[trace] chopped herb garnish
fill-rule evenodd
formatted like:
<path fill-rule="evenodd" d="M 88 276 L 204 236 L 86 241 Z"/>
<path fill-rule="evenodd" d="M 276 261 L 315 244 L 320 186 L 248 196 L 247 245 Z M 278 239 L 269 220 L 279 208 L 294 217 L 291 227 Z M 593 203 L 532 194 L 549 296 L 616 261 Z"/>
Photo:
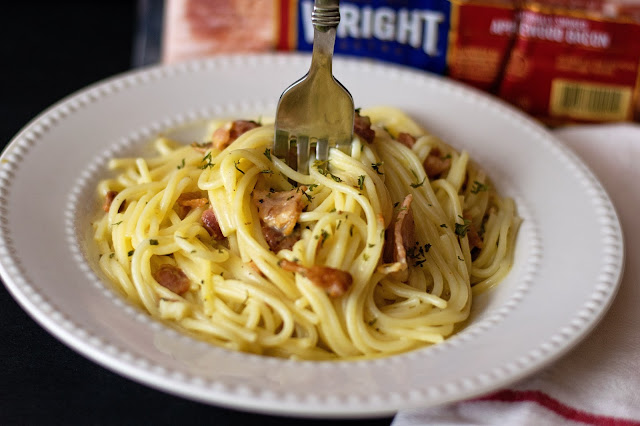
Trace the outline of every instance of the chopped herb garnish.
<path fill-rule="evenodd" d="M 363 253 L 363 259 L 366 261 L 368 261 L 369 257 L 370 256 L 366 253 Z"/>
<path fill-rule="evenodd" d="M 237 170 L 243 174 L 244 176 L 245 172 L 238 167 L 238 166 L 240 162 L 240 160 L 236 161 L 238 162 L 234 162 L 234 165 L 236 169 Z"/>
<path fill-rule="evenodd" d="M 415 188 L 419 187 L 423 185 L 426 179 L 426 175 L 421 182 L 413 183 L 409 185 L 414 188 Z"/>
<path fill-rule="evenodd" d="M 200 170 L 201 169 L 211 168 L 215 166 L 214 162 L 213 164 L 212 161 L 212 157 L 211 152 L 208 152 L 203 158 L 201 161 L 202 163 L 206 163 L 205 164 L 200 166 Z"/>
<path fill-rule="evenodd" d="M 427 243 L 423 245 L 419 245 L 421 244 L 417 242 L 415 247 L 410 247 L 407 251 L 407 257 L 415 261 L 413 267 L 422 267 L 426 260 L 426 255 L 431 247 L 431 244 Z"/>
<path fill-rule="evenodd" d="M 323 229 L 321 232 L 322 238 L 322 240 L 320 242 L 320 246 L 322 247 L 324 243 L 328 238 L 330 235 L 327 231 Z"/>
<path fill-rule="evenodd" d="M 440 227 L 445 228 L 447 228 L 447 225 L 445 224 L 441 224 Z"/>
<path fill-rule="evenodd" d="M 465 260 L 459 256 L 457 256 L 458 260 L 463 261 Z"/>
<path fill-rule="evenodd" d="M 464 224 L 456 223 L 455 226 L 455 234 L 461 237 L 465 237 L 468 231 L 471 221 L 460 216 L 459 217 L 463 220 Z"/>
<path fill-rule="evenodd" d="M 360 190 L 363 190 L 364 185 L 365 175 L 360 175 L 358 179 L 358 185 Z"/>
<path fill-rule="evenodd" d="M 266 148 L 263 154 L 267 157 L 269 161 L 272 161 L 271 154 L 271 152 L 269 148 Z"/>
<path fill-rule="evenodd" d="M 349 231 L 351 237 L 352 235 L 353 237 L 353 233 L 354 225 L 352 224 Z"/>
<path fill-rule="evenodd" d="M 109 257 L 110 259 L 114 257 L 115 255 L 115 253 L 111 252 L 113 253 L 110 253 Z"/>
<path fill-rule="evenodd" d="M 383 165 L 385 163 L 383 162 L 379 162 L 377 163 L 372 163 L 371 165 L 372 169 L 376 171 L 377 174 L 381 175 L 385 174 L 379 170 L 379 167 Z"/>
<path fill-rule="evenodd" d="M 130 257 L 134 254 L 135 250 L 136 249 L 133 249 L 128 252 L 128 256 Z"/>
<path fill-rule="evenodd" d="M 370 320 L 368 323 L 369 326 L 372 326 L 377 322 L 377 318 L 373 318 L 375 319 Z"/>
<path fill-rule="evenodd" d="M 442 160 L 451 159 L 452 157 L 452 155 L 450 154 L 446 154 L 445 156 L 441 157 Z"/>
<path fill-rule="evenodd" d="M 394 208 L 399 207 L 397 206 L 401 203 L 399 202 L 395 202 L 393 205 Z"/>
<path fill-rule="evenodd" d="M 336 229 L 337 230 L 340 228 L 342 221 L 343 220 L 339 220 L 337 224 Z"/>
<path fill-rule="evenodd" d="M 342 179 L 339 177 L 333 174 L 329 173 L 330 177 L 335 181 L 338 182 L 342 182 Z"/>
<path fill-rule="evenodd" d="M 483 183 L 476 180 L 474 180 L 474 184 L 471 190 L 472 195 L 473 194 L 477 194 L 480 192 L 486 191 L 490 188 L 489 187 L 488 185 Z"/>
<path fill-rule="evenodd" d="M 303 195 L 306 197 L 309 202 L 311 202 L 313 198 L 313 196 L 312 196 L 306 192 L 307 191 L 302 190 Z"/>
<path fill-rule="evenodd" d="M 181 164 L 177 166 L 177 169 L 181 169 L 185 167 L 185 159 L 183 158 L 182 157 Z"/>
<path fill-rule="evenodd" d="M 360 114 L 361 110 L 361 107 L 357 107 L 359 108 L 355 108 L 355 112 L 356 114 Z"/>
<path fill-rule="evenodd" d="M 150 239 L 149 241 L 150 245 L 157 245 L 159 244 L 158 240 L 154 239 Z"/>
<path fill-rule="evenodd" d="M 374 247 L 376 244 L 369 243 L 368 246 L 370 248 Z"/>
<path fill-rule="evenodd" d="M 266 174 L 273 174 L 273 171 L 270 169 L 264 169 L 266 170 L 261 170 L 261 172 L 259 173 Z"/>
<path fill-rule="evenodd" d="M 314 161 L 313 165 L 321 175 L 326 176 L 328 172 L 327 171 L 328 160 L 325 160 L 321 161 L 318 160 Z"/>
<path fill-rule="evenodd" d="M 122 221 L 118 221 L 120 222 L 117 222 L 111 225 L 112 226 L 116 226 L 122 223 Z"/>

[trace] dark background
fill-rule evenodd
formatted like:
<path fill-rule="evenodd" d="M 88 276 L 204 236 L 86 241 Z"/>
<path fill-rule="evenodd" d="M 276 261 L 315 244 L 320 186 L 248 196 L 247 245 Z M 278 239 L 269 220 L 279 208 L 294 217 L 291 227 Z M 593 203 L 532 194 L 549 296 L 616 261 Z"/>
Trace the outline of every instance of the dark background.
<path fill-rule="evenodd" d="M 80 356 L 55 339 L 34 322 L 17 304 L 4 287 L 0 286 L 0 425 L 141 424 L 292 424 L 319 425 L 324 424 L 389 425 L 391 418 L 356 421 L 334 421 L 308 420 L 258 415 L 204 405 L 156 391 L 121 377 Z M 4 147 L 16 133 L 41 111 L 62 98 L 92 83 L 131 68 L 137 8 L 136 2 L 98 1 L 14 1 L 3 3 L 0 17 L 0 148 Z"/>

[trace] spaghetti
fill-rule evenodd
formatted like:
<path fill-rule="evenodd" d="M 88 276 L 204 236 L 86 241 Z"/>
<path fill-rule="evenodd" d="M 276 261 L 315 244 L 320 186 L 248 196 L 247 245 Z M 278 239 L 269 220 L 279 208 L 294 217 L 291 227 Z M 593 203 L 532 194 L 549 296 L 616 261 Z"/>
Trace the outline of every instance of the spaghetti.
<path fill-rule="evenodd" d="M 358 119 L 371 118 L 370 138 L 355 137 L 349 154 L 333 148 L 327 164 L 314 164 L 307 175 L 298 172 L 270 154 L 274 126 L 247 122 L 216 123 L 211 144 L 186 146 L 162 137 L 154 141 L 158 157 L 113 159 L 109 166 L 120 174 L 99 184 L 98 192 L 107 199 L 104 216 L 94 223 L 102 270 L 129 299 L 156 317 L 211 342 L 231 349 L 272 356 L 302 359 L 370 358 L 397 353 L 442 341 L 468 318 L 473 294 L 491 288 L 507 274 L 513 261 L 515 236 L 520 222 L 512 199 L 499 197 L 485 173 L 472 162 L 467 152 L 458 152 L 426 132 L 402 112 L 385 106 L 361 111 Z"/>

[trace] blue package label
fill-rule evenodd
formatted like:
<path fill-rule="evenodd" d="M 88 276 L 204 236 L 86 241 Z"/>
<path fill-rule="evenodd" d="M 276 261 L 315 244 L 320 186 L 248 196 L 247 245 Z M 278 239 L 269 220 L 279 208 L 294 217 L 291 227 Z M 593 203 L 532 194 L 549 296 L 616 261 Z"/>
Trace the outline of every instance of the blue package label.
<path fill-rule="evenodd" d="M 449 0 L 353 0 L 340 2 L 340 10 L 341 20 L 337 30 L 335 53 L 348 55 L 368 57 L 410 66 L 440 74 L 445 73 L 451 6 Z M 313 0 L 300 0 L 298 11 L 298 31 L 297 48 L 301 51 L 312 51 L 314 29 L 311 20 Z"/>

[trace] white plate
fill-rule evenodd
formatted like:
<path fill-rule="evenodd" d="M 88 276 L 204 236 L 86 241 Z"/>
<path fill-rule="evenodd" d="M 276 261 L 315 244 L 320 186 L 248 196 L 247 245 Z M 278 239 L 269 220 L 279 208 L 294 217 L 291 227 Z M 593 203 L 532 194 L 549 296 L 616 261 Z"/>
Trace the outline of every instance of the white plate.
<path fill-rule="evenodd" d="M 188 124 L 216 116 L 247 117 L 273 113 L 278 96 L 286 86 L 307 71 L 309 57 L 270 55 L 224 58 L 129 73 L 97 84 L 58 103 L 31 122 L 6 148 L 0 166 L 0 273 L 12 295 L 43 327 L 78 352 L 113 371 L 156 388 L 196 400 L 248 410 L 295 415 L 358 417 L 388 414 L 404 408 L 429 406 L 476 396 L 498 388 L 534 372 L 566 352 L 590 331 L 610 304 L 619 283 L 623 261 L 623 244 L 620 226 L 611 202 L 590 170 L 540 126 L 513 109 L 485 95 L 425 73 L 353 60 L 335 60 L 334 73 L 352 92 L 357 106 L 392 105 L 402 108 L 437 135 L 458 148 L 465 148 L 484 167 L 502 192 L 515 197 L 524 222 L 518 237 L 515 264 L 507 279 L 485 297 L 477 298 L 469 326 L 442 344 L 379 360 L 356 362 L 297 362 L 232 352 L 192 340 L 152 320 L 120 298 L 94 270 L 97 258 L 91 250 L 87 212 L 96 205 L 94 185 L 104 173 L 107 158 L 141 150 L 155 134 L 181 128 L 174 134 L 188 141 L 202 126 Z"/>

